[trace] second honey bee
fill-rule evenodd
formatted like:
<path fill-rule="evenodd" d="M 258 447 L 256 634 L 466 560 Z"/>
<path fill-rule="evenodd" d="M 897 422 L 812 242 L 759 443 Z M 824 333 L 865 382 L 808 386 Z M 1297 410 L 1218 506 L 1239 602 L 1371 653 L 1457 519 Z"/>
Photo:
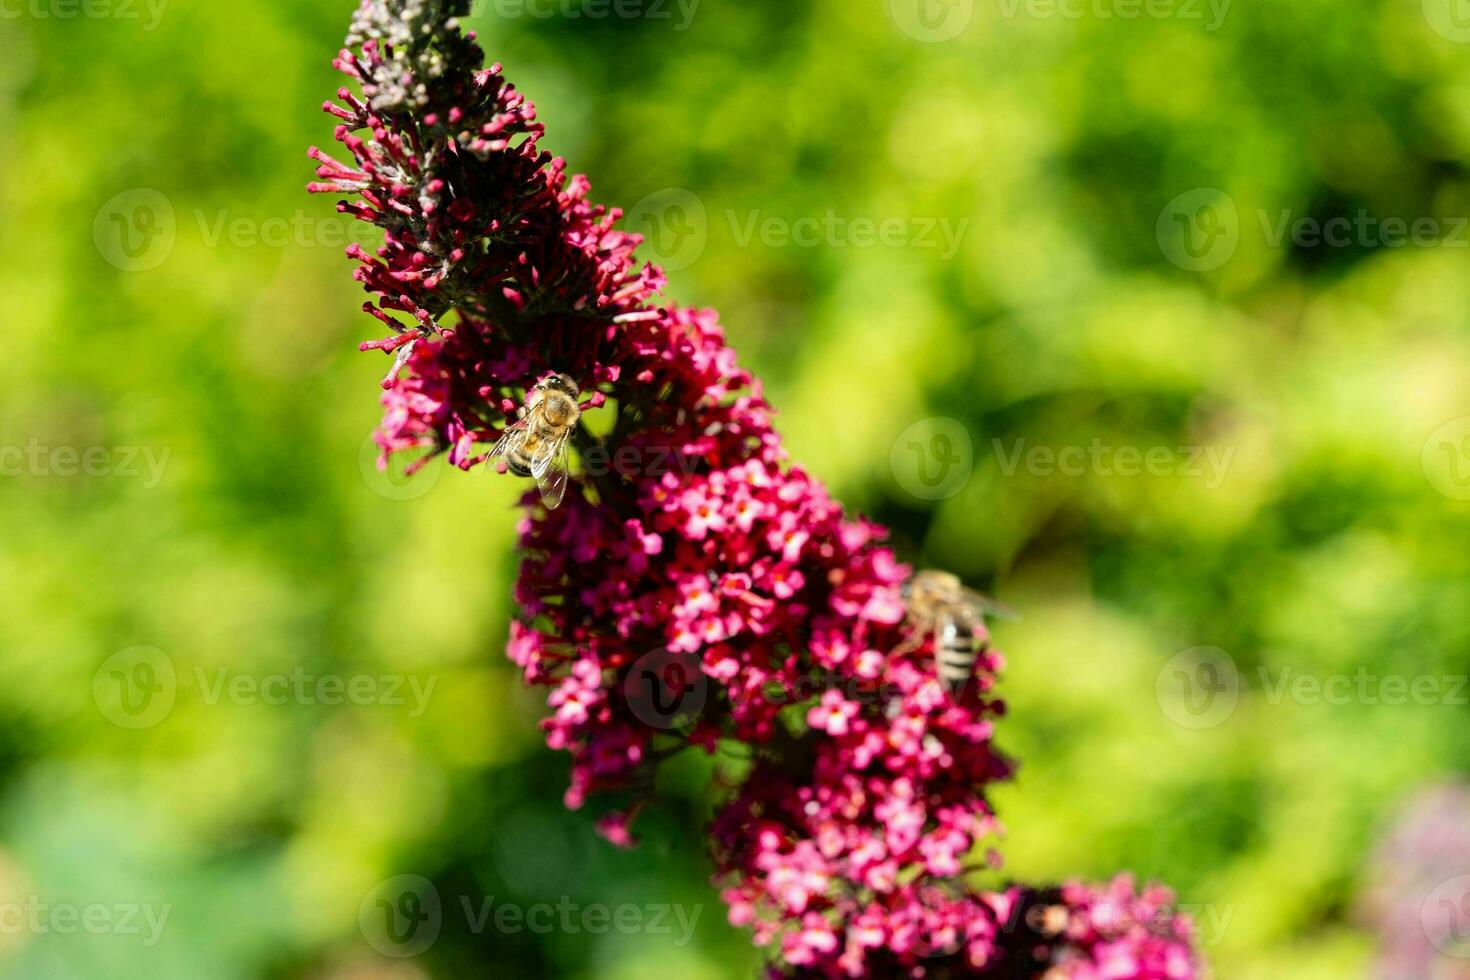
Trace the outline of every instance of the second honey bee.
<path fill-rule="evenodd" d="M 504 456 L 508 470 L 518 476 L 535 478 L 543 504 L 549 509 L 556 509 L 564 498 L 568 476 L 567 443 L 580 418 L 579 388 L 569 376 L 558 373 L 543 379 L 531 389 L 517 421 L 509 426 L 488 455 L 491 460 Z"/>
<path fill-rule="evenodd" d="M 907 609 L 907 622 L 912 632 L 909 638 L 896 652 L 908 652 L 919 647 L 927 635 L 931 638 L 937 676 L 952 694 L 958 694 L 970 680 L 981 653 L 988 648 L 988 634 L 984 621 L 986 616 L 1010 619 L 1017 618 L 1015 613 L 1003 605 L 965 587 L 957 576 L 939 571 L 920 571 L 906 584 L 903 591 Z"/>

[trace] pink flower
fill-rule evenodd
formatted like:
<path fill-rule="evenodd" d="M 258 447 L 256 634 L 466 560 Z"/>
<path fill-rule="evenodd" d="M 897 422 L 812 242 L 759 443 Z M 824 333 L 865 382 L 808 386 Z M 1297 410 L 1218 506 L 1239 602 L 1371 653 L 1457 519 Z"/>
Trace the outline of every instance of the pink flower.
<path fill-rule="evenodd" d="M 630 849 L 636 846 L 636 839 L 629 829 L 633 813 L 610 812 L 595 820 L 595 828 L 600 835 L 619 848 Z"/>
<path fill-rule="evenodd" d="M 850 721 L 857 717 L 859 710 L 858 705 L 846 701 L 839 691 L 831 690 L 825 692 L 819 705 L 811 710 L 808 715 L 808 723 L 814 728 L 825 731 L 833 737 L 848 734 Z"/>

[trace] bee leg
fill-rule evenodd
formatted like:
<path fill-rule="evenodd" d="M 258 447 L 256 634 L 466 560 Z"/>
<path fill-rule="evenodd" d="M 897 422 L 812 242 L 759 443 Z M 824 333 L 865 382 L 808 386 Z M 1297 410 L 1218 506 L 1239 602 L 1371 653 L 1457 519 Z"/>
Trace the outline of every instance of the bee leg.
<path fill-rule="evenodd" d="M 890 656 L 894 657 L 903 656 L 914 652 L 923 644 L 922 633 L 918 632 L 911 632 L 899 645 L 891 649 Z"/>

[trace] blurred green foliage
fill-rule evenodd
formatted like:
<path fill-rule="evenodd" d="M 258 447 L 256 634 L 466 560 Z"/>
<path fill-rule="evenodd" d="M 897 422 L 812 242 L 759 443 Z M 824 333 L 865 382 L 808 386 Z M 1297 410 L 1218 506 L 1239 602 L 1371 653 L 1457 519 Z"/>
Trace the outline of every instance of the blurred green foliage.
<path fill-rule="evenodd" d="M 892 526 L 903 558 L 954 570 L 1025 612 L 998 633 L 1011 658 L 1001 742 L 1024 760 L 1019 781 L 999 794 L 1009 874 L 1035 879 L 1134 871 L 1178 885 L 1222 977 L 1311 980 L 1361 974 L 1373 950 L 1354 913 L 1373 841 L 1405 792 L 1470 767 L 1470 727 L 1457 697 L 1317 699 L 1278 686 L 1296 677 L 1455 678 L 1470 670 L 1470 422 L 1470 231 L 1470 49 L 1452 0 L 1166 2 L 1005 0 L 496 1 L 478 4 L 475 27 L 548 122 L 546 145 L 592 177 L 599 199 L 628 206 L 672 262 L 671 298 L 715 307 L 780 411 L 793 452 L 851 505 Z M 350 233 L 325 199 L 305 197 L 307 144 L 330 142 L 331 67 L 350 3 L 0 1 L 0 294 L 10 315 L 0 389 L 0 581 L 0 977 L 314 978 L 750 976 L 756 959 L 707 884 L 699 832 L 712 790 L 698 765 L 669 774 L 668 804 L 642 821 L 643 849 L 616 853 L 559 802 L 566 770 L 534 728 L 541 709 L 501 656 L 513 573 L 514 481 L 429 468 L 412 483 L 374 470 L 368 445 L 383 360 L 354 350 L 377 332 L 340 250 Z M 677 905 L 700 913 L 694 933 L 476 928 L 469 909 L 496 904 Z M 439 939 L 414 959 L 380 956 L 358 924 L 380 881 L 407 874 L 431 879 L 442 903 Z M 973 471 L 943 500 L 916 497 L 901 432 L 929 418 L 955 419 L 972 444 Z M 1210 679 L 1184 650 L 1215 646 L 1239 694 L 1199 725 L 1170 687 Z M 275 704 L 252 686 L 301 674 L 367 683 L 365 705 L 309 684 Z M 1030 451 L 1096 447 L 1111 460 L 1062 469 Z M 1429 223 L 1417 243 L 1365 228 L 1362 217 Z M 67 928 L 61 909 L 98 907 L 97 929 Z M 1129 448 L 1158 462 L 1134 476 L 1114 465 Z M 169 704 L 139 702 L 172 668 Z M 1353 229 L 1316 242 L 1311 229 L 1337 217 Z"/>

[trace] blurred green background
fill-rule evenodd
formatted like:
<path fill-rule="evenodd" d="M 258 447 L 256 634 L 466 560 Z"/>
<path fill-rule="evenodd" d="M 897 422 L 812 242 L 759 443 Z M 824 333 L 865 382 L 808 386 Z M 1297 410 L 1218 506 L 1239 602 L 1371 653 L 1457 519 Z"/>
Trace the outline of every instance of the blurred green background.
<path fill-rule="evenodd" d="M 1408 793 L 1470 767 L 1464 678 L 1470 665 L 1470 14 L 1457 0 L 1060 0 L 622 0 L 500 0 L 478 4 L 473 26 L 548 123 L 545 145 L 591 176 L 598 199 L 623 205 L 671 269 L 670 298 L 719 308 L 736 347 L 765 381 L 795 454 L 851 506 L 891 525 L 904 559 L 950 568 L 1023 610 L 998 636 L 1010 659 L 1001 743 L 1024 760 L 1019 780 L 998 795 L 1010 875 L 1103 878 L 1125 867 L 1178 886 L 1220 977 L 1308 979 L 1370 975 L 1374 941 L 1357 914 L 1375 841 Z M 430 468 L 413 481 L 375 471 L 369 437 L 386 360 L 354 349 L 378 333 L 340 248 L 357 236 L 324 199 L 305 196 L 308 143 L 330 143 L 331 66 L 353 4 L 300 0 L 0 0 L 0 292 L 8 312 L 0 412 L 0 977 L 317 978 L 751 976 L 758 958 L 724 921 L 698 839 L 710 792 L 703 769 L 670 773 L 666 805 L 643 820 L 644 848 L 616 853 L 559 803 L 567 767 L 539 743 L 540 697 L 524 692 L 502 654 L 512 577 L 515 481 Z M 488 899 L 496 906 L 637 907 L 636 928 L 476 926 Z M 434 942 L 395 946 L 365 927 L 383 899 L 437 928 Z M 699 916 L 690 933 L 650 921 L 655 904 Z"/>

